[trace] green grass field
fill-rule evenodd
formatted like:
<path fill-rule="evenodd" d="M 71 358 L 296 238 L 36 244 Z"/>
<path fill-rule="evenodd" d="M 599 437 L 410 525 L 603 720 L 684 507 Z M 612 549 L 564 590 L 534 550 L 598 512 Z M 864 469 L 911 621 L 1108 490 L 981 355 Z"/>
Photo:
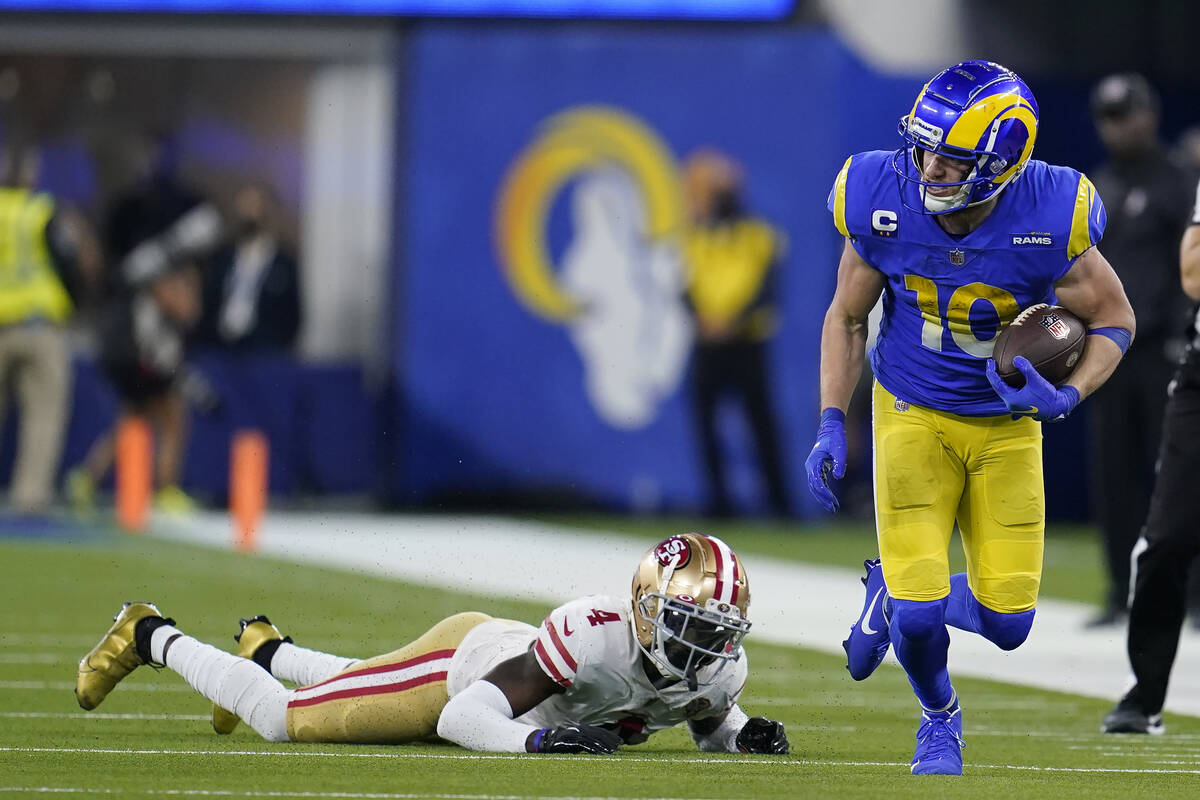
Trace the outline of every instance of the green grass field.
<path fill-rule="evenodd" d="M 304 645 L 351 655 L 369 655 L 392 649 L 452 612 L 472 608 L 536 622 L 548 608 L 420 588 L 370 577 L 82 528 L 40 540 L 0 538 L 0 798 L 69 793 L 136 797 L 495 798 L 940 798 L 1194 798 L 1200 795 L 1200 719 L 1168 715 L 1166 737 L 1105 737 L 1097 729 L 1108 702 L 976 680 L 955 680 L 964 701 L 967 774 L 960 778 L 915 778 L 907 773 L 915 727 L 914 702 L 902 672 L 886 664 L 871 680 L 854 685 L 838 658 L 792 648 L 747 644 L 753 672 L 742 703 L 747 710 L 783 720 L 789 728 L 793 754 L 782 759 L 699 753 L 682 730 L 668 731 L 612 757 L 560 757 L 475 754 L 442 744 L 383 747 L 267 744 L 244 726 L 220 739 L 208 727 L 208 704 L 172 673 L 141 668 L 91 714 L 79 710 L 72 693 L 76 660 L 99 638 L 123 599 L 153 599 L 189 633 L 231 649 L 237 617 L 265 612 Z M 707 525 L 740 549 L 817 562 L 855 563 L 871 540 L 863 525 L 821 532 Z M 1049 543 L 1047 591 L 1058 596 L 1090 600 L 1098 590 L 1097 561 L 1085 534 L 1075 531 Z M 681 522 L 598 520 L 602 524 L 655 538 Z"/>

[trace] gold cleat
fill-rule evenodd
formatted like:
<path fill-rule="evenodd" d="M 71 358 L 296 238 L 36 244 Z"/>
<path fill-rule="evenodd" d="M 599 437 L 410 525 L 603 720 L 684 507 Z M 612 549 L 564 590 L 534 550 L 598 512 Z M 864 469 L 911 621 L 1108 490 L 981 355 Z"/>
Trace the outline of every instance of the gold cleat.
<path fill-rule="evenodd" d="M 127 602 L 115 618 L 113 624 L 101 640 L 79 661 L 75 691 L 78 703 L 84 710 L 91 710 L 97 707 L 120 681 L 137 667 L 147 662 L 138 654 L 135 639 L 135 629 L 138 622 L 148 617 L 163 618 L 157 608 L 151 603 Z"/>
<path fill-rule="evenodd" d="M 252 618 L 240 620 L 241 632 L 234 637 L 238 645 L 237 656 L 251 660 L 260 646 L 271 641 L 291 641 L 290 637 L 284 637 L 266 616 L 261 615 Z M 231 734 L 241 719 L 235 714 L 213 703 L 212 712 L 212 725 L 215 732 L 221 735 Z"/>

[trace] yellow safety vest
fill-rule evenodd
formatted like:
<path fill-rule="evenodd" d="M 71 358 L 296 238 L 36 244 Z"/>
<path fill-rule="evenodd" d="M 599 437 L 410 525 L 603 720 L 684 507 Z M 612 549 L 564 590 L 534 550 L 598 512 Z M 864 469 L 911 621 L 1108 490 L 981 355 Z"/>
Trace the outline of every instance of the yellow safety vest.
<path fill-rule="evenodd" d="M 12 324 L 39 317 L 60 323 L 73 312 L 73 304 L 53 264 L 46 238 L 46 228 L 54 213 L 55 203 L 49 195 L 18 188 L 0 188 L 0 325 Z"/>
<path fill-rule="evenodd" d="M 684 252 L 689 271 L 689 296 L 697 317 L 716 323 L 730 324 L 757 298 L 780 249 L 779 238 L 771 226 L 759 220 L 741 219 L 728 224 L 711 227 L 692 227 L 685 235 Z M 742 335 L 753 340 L 762 340 L 774 335 L 778 320 L 774 309 L 764 307 L 754 311 L 742 324 Z"/>

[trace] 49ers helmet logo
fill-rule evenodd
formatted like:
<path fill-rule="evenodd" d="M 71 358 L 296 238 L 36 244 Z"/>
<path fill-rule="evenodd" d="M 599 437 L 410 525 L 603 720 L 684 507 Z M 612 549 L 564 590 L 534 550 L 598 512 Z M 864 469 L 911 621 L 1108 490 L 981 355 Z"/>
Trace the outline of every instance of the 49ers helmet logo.
<path fill-rule="evenodd" d="M 662 567 L 672 566 L 676 569 L 683 568 L 691 559 L 691 547 L 687 540 L 679 537 L 671 537 L 657 546 L 655 550 L 655 556 Z"/>

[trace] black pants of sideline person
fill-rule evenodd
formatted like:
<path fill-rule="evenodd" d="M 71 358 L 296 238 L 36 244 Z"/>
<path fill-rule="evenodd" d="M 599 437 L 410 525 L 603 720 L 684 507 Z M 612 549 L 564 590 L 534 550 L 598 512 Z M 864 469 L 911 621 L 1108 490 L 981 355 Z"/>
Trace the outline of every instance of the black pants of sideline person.
<path fill-rule="evenodd" d="M 726 397 L 737 397 L 743 405 L 754 440 L 771 511 L 778 516 L 786 516 L 789 508 L 776 423 L 770 398 L 765 345 L 757 342 L 732 341 L 697 344 L 693 362 L 695 418 L 703 451 L 709 490 L 709 513 L 719 516 L 729 516 L 732 512 L 726 480 L 725 461 L 717 429 L 717 413 L 720 401 Z"/>
<path fill-rule="evenodd" d="M 1161 437 L 1163 413 L 1174 365 L 1166 357 L 1162 339 L 1135 342 L 1111 377 L 1089 400 L 1092 459 L 1091 491 L 1094 518 L 1102 536 L 1109 579 L 1104 612 L 1115 621 L 1128 604 L 1130 585 L 1131 553 L 1146 520 L 1154 479 L 1155 462 Z"/>
<path fill-rule="evenodd" d="M 1176 373 L 1165 416 L 1158 473 L 1143 537 L 1135 547 L 1134 590 L 1128 629 L 1128 653 L 1137 684 L 1127 698 L 1137 703 L 1145 714 L 1156 714 L 1162 709 L 1186 611 L 1188 573 L 1200 565 L 1200 485 L 1196 484 L 1200 471 L 1200 351 L 1189 347 Z"/>

